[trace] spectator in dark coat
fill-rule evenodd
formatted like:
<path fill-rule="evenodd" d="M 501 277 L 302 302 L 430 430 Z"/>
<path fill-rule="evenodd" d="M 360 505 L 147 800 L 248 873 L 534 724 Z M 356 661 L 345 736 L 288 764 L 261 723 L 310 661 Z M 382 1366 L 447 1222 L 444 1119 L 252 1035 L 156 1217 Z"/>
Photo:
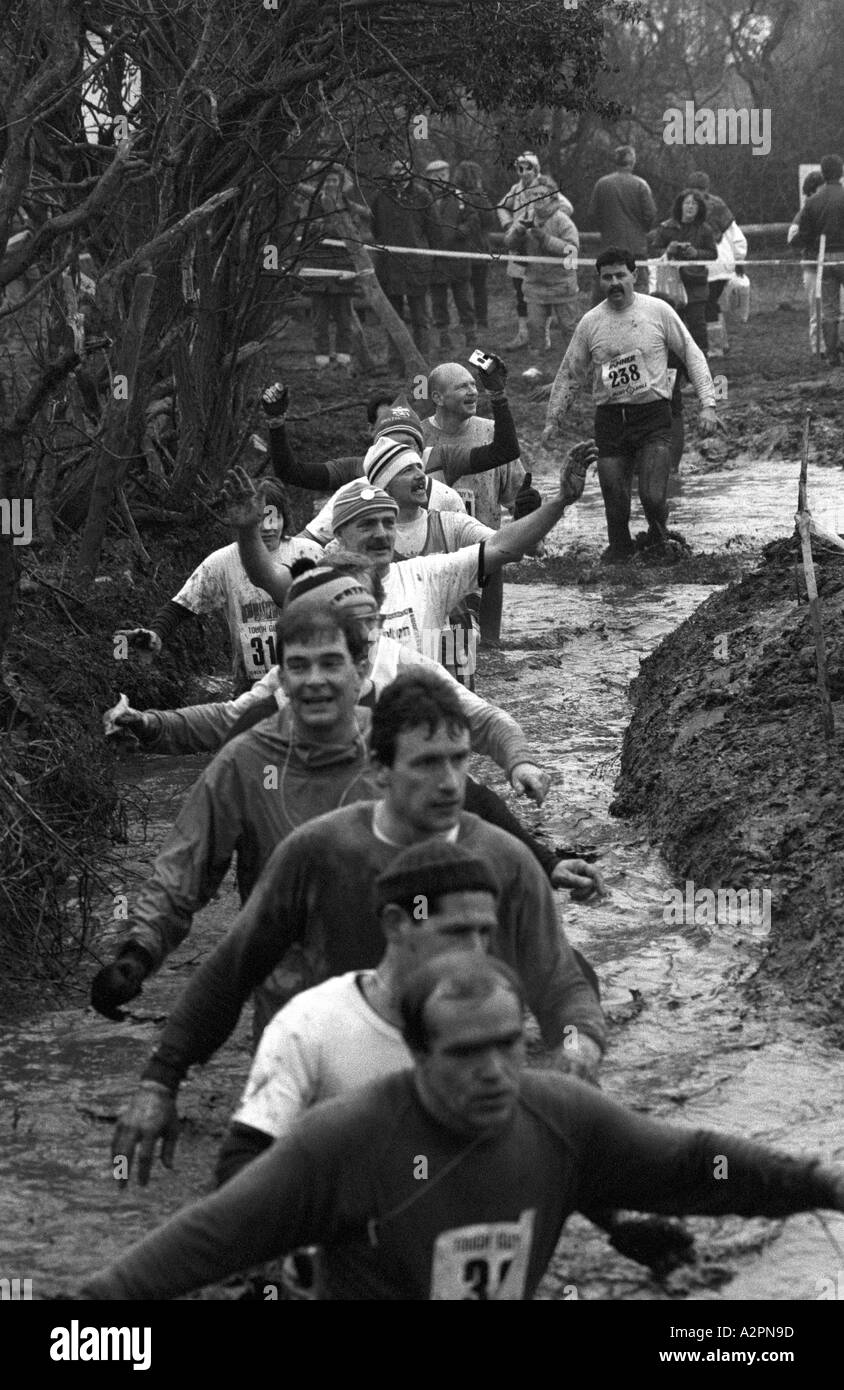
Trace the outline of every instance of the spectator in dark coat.
<path fill-rule="evenodd" d="M 454 183 L 468 205 L 477 215 L 477 222 L 470 225 L 469 240 L 465 249 L 486 253 L 490 251 L 489 233 L 498 229 L 494 200 L 484 189 L 481 166 L 474 161 L 466 160 L 459 163 L 454 170 Z M 477 327 L 481 329 L 488 329 L 488 303 L 487 284 L 489 263 L 485 261 L 472 261 L 470 265 L 470 278 L 474 311 Z"/>
<path fill-rule="evenodd" d="M 413 176 L 411 168 L 403 160 L 396 160 L 390 168 L 388 187 L 378 190 L 371 202 L 373 236 L 377 243 L 415 248 L 427 248 L 431 245 L 432 219 L 431 200 L 426 190 Z M 430 258 L 425 256 L 403 256 L 399 253 L 381 252 L 377 259 L 377 273 L 380 285 L 395 310 L 402 316 L 406 299 L 414 339 L 423 357 L 427 357 L 430 349 L 430 321 L 427 305 L 427 292 L 430 281 Z M 403 365 L 390 339 L 390 361 L 402 371 Z"/>
<path fill-rule="evenodd" d="M 650 241 L 653 252 L 658 256 L 664 252 L 669 260 L 686 261 L 704 261 L 717 259 L 717 252 L 714 234 L 707 220 L 706 202 L 699 190 L 687 189 L 675 198 L 671 217 L 662 222 L 651 234 Z M 708 297 L 708 273 L 705 265 L 680 266 L 680 279 L 687 297 L 687 303 L 678 310 L 692 337 L 705 354 L 708 350 L 706 308 Z"/>
<path fill-rule="evenodd" d="M 338 366 L 347 372 L 351 370 L 352 325 L 352 303 L 357 282 L 351 258 L 345 248 L 323 245 L 324 240 L 341 239 L 346 228 L 346 213 L 358 221 L 368 218 L 368 208 L 350 199 L 348 192 L 351 182 L 341 165 L 333 165 L 321 178 L 301 186 L 298 200 L 302 218 L 300 237 L 305 248 L 304 265 L 307 292 L 310 297 L 314 338 L 315 363 L 318 370 L 327 369 L 331 360 L 330 325 L 335 325 L 335 359 Z"/>
<path fill-rule="evenodd" d="M 816 258 L 819 252 L 820 235 L 825 235 L 825 258 L 822 281 L 823 311 L 823 334 L 829 362 L 833 364 L 844 357 L 844 347 L 839 340 L 839 292 L 844 283 L 844 188 L 841 183 L 844 166 L 839 155 L 827 155 L 820 162 L 825 185 L 808 199 L 801 212 L 798 224 L 797 243 L 809 257 Z"/>
<path fill-rule="evenodd" d="M 479 216 L 452 184 L 449 164 L 442 160 L 433 160 L 425 169 L 433 203 L 433 244 L 440 250 L 467 251 L 479 233 Z M 466 347 L 471 346 L 475 327 L 475 316 L 470 297 L 471 261 L 431 257 L 430 288 L 434 327 L 438 330 L 440 355 L 445 358 L 452 352 L 453 346 L 449 331 L 450 322 L 448 296 L 450 289 L 466 339 Z"/>

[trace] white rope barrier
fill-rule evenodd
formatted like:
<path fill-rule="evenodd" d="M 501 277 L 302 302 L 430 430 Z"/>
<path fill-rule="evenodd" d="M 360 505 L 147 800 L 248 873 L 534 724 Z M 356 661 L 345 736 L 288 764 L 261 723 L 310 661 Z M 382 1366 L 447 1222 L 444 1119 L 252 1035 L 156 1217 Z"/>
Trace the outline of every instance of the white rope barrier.
<path fill-rule="evenodd" d="M 594 267 L 596 259 L 578 257 L 574 265 L 566 264 L 567 257 L 535 256 L 509 251 L 505 252 L 463 252 L 430 248 L 406 247 L 368 243 L 359 243 L 368 251 L 379 251 L 407 256 L 424 256 L 456 260 L 483 261 L 495 264 L 516 261 L 520 264 L 562 264 L 565 268 Z M 794 267 L 817 266 L 817 259 L 799 260 L 793 257 L 780 259 L 746 260 L 736 263 L 737 269 L 741 267 L 780 266 L 785 265 Z M 667 262 L 662 258 L 637 259 L 637 266 L 668 264 L 679 267 L 704 266 L 711 265 L 712 261 L 672 260 Z M 320 244 L 324 246 L 342 248 L 346 245 L 340 240 L 326 239 Z M 322 275 L 352 274 L 352 272 L 320 271 Z"/>

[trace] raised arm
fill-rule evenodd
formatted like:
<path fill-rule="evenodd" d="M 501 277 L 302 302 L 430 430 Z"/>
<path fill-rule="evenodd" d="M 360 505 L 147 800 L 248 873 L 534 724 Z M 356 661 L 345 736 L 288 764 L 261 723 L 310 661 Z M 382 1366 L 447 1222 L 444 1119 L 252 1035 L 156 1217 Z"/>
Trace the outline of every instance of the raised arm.
<path fill-rule="evenodd" d="M 536 546 L 561 518 L 566 507 L 577 501 L 582 494 L 588 467 L 597 460 L 597 448 L 593 442 L 586 441 L 574 446 L 560 473 L 560 487 L 557 497 L 541 505 L 537 510 L 504 528 L 484 544 L 483 563 L 484 576 L 494 573 L 506 564 L 518 559 Z"/>
<path fill-rule="evenodd" d="M 276 569 L 260 536 L 260 528 L 264 507 L 262 484 L 256 487 L 247 473 L 239 466 L 227 472 L 222 488 L 227 504 L 227 516 L 230 523 L 237 531 L 237 541 L 240 558 L 249 579 L 258 587 L 264 590 L 278 605 L 282 605 L 291 581 L 290 571 L 285 565 Z"/>
<path fill-rule="evenodd" d="M 270 457 L 275 474 L 284 483 L 315 491 L 326 491 L 332 488 L 328 466 L 323 462 L 302 463 L 294 458 L 286 428 L 286 417 L 289 401 L 289 390 L 282 382 L 275 382 L 263 392 L 261 399 L 262 410 L 267 418 L 270 442 Z"/>

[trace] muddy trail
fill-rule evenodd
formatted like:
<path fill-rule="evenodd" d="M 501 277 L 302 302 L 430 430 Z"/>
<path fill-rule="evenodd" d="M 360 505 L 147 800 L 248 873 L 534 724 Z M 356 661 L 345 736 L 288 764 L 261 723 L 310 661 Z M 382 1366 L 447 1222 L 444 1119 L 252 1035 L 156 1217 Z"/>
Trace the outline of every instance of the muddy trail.
<path fill-rule="evenodd" d="M 519 813 L 548 841 L 596 847 L 610 898 L 587 907 L 557 897 L 566 930 L 599 970 L 612 1038 L 602 1077 L 606 1092 L 639 1110 L 683 1124 L 733 1131 L 791 1151 L 841 1156 L 841 1052 L 770 980 L 747 992 L 768 949 L 764 922 L 736 920 L 705 927 L 665 922 L 664 902 L 678 881 L 640 822 L 610 814 L 631 707 L 627 691 L 643 659 L 725 582 L 756 564 L 762 545 L 791 531 L 797 482 L 795 462 L 745 459 L 740 465 L 700 467 L 685 475 L 673 502 L 672 524 L 694 543 L 694 558 L 673 570 L 632 566 L 613 573 L 596 567 L 604 541 L 603 510 L 594 478 L 583 502 L 556 530 L 545 559 L 522 567 L 518 582 L 507 583 L 502 646 L 483 655 L 478 689 L 516 714 L 555 781 L 541 811 L 519 802 Z M 190 938 L 146 988 L 124 1025 L 112 1024 L 83 1008 L 67 1008 L 0 1031 L 0 1223 L 4 1232 L 3 1275 L 31 1279 L 36 1299 L 74 1291 L 85 1276 L 209 1185 L 213 1159 L 248 1068 L 250 1023 L 246 1012 L 234 1039 L 184 1087 L 180 1108 L 183 1121 L 175 1173 L 156 1167 L 149 1189 L 117 1186 L 109 1153 L 112 1127 L 156 1038 L 158 1027 L 197 962 L 225 930 L 236 908 L 229 879 L 223 892 L 196 921 Z M 546 1300 L 815 1299 L 840 1266 L 844 1221 L 807 1215 L 783 1222 L 729 1218 L 692 1220 L 697 1260 L 659 1282 L 646 1270 L 614 1252 L 603 1235 L 580 1218 L 571 1220 L 539 1296 Z M 128 757 L 120 773 L 126 786 L 138 784 L 150 800 L 146 835 L 137 826 L 114 889 L 132 897 L 203 760 Z M 810 501 L 819 522 L 831 521 L 840 495 L 841 470 L 828 465 L 812 471 Z M 533 470 L 540 488 L 550 493 L 555 475 L 536 457 Z M 242 1286 L 235 1281 L 201 1297 L 237 1298 Z M 484 764 L 482 775 L 503 790 L 503 778 Z"/>

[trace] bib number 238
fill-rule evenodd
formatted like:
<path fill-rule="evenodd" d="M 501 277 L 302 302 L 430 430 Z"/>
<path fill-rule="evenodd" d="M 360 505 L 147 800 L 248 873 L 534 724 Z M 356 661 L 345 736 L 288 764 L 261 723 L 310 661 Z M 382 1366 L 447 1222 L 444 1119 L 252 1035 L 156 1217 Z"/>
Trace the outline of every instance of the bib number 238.
<path fill-rule="evenodd" d="M 648 380 L 641 354 L 637 352 L 616 356 L 602 366 L 602 375 L 604 384 L 613 400 L 624 400 L 644 393 L 648 388 Z"/>

